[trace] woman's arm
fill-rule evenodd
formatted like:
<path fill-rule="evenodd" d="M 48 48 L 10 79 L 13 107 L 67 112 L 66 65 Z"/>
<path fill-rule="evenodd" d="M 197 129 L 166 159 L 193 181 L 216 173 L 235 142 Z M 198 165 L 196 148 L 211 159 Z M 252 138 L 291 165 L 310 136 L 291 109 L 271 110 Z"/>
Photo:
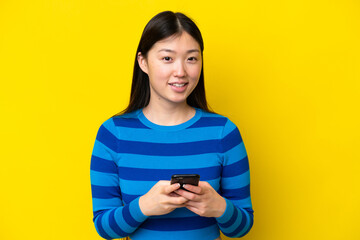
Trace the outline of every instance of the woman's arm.
<path fill-rule="evenodd" d="M 106 239 L 119 238 L 128 236 L 136 230 L 149 216 L 156 215 L 162 215 L 171 212 L 176 208 L 183 207 L 187 199 L 183 197 L 173 195 L 173 191 L 177 190 L 181 186 L 177 184 L 170 185 L 170 181 L 160 181 L 151 188 L 148 193 L 132 201 L 128 204 L 124 205 L 122 201 L 121 192 L 119 184 L 118 167 L 115 163 L 118 157 L 117 150 L 118 140 L 116 136 L 116 129 L 111 118 L 100 127 L 96 138 L 91 160 L 91 180 L 93 207 L 94 218 L 93 219 L 96 229 L 100 236 Z"/>
<path fill-rule="evenodd" d="M 223 164 L 221 176 L 221 184 L 219 193 L 207 182 L 200 181 L 199 186 L 183 185 L 189 192 L 180 189 L 174 192 L 190 200 L 186 204 L 187 208 L 198 215 L 206 217 L 215 217 L 222 232 L 229 237 L 242 237 L 250 231 L 253 223 L 253 214 L 250 196 L 250 189 L 249 166 L 246 151 L 239 132 L 234 124 L 228 121 L 224 129 L 223 136 L 221 140 L 221 146 L 223 157 Z"/>
<path fill-rule="evenodd" d="M 91 169 L 90 173 L 91 179 L 92 196 L 94 217 L 93 219 L 95 227 L 100 236 L 106 239 L 120 238 L 128 236 L 138 228 L 147 218 L 140 209 L 139 204 L 139 198 L 136 199 L 124 206 L 122 200 L 119 184 L 118 169 L 115 163 L 117 156 L 117 141 L 115 127 L 111 118 L 102 124 L 98 131 L 93 150 L 91 160 Z"/>
<path fill-rule="evenodd" d="M 117 147 L 117 140 L 115 132 L 115 127 L 112 120 L 108 119 L 99 129 L 95 142 L 91 159 L 91 172 L 90 170 L 94 218 L 93 219 L 95 227 L 100 236 L 106 239 L 119 238 L 125 237 L 135 231 L 139 225 L 148 218 L 140 210 L 138 198 L 124 206 L 121 197 L 121 193 L 119 185 L 119 181 L 117 165 L 115 164 Z"/>
<path fill-rule="evenodd" d="M 250 177 L 247 153 L 238 128 L 229 119 L 224 128 L 223 137 L 221 141 L 223 156 L 223 163 L 221 185 L 221 191 L 220 193 L 226 201 L 226 209 L 223 215 L 217 218 L 216 219 L 221 230 L 227 237 L 241 237 L 247 234 L 253 226 L 253 213 L 250 192 Z"/>

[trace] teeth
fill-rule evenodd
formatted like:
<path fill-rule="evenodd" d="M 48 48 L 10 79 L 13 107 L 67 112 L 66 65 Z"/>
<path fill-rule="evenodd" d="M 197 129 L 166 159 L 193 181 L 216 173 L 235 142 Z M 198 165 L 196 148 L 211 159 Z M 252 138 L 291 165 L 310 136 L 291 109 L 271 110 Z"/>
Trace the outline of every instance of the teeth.
<path fill-rule="evenodd" d="M 180 84 L 174 83 L 175 84 L 170 84 L 177 87 L 181 87 L 185 86 L 185 82 L 184 84 Z"/>

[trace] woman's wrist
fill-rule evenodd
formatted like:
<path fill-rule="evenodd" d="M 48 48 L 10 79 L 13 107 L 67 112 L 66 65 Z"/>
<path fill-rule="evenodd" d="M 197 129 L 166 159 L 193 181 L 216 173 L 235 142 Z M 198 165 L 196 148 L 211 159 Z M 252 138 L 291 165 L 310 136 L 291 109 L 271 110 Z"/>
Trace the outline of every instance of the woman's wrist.
<path fill-rule="evenodd" d="M 140 197 L 139 200 L 139 207 L 142 213 L 146 216 L 150 216 L 150 214 L 147 210 L 148 208 L 146 203 L 146 199 L 145 195 L 144 195 Z"/>
<path fill-rule="evenodd" d="M 221 217 L 224 213 L 226 209 L 226 205 L 227 205 L 226 201 L 221 195 L 219 199 L 219 204 L 217 208 L 216 209 L 218 210 L 215 216 L 213 217 Z"/>

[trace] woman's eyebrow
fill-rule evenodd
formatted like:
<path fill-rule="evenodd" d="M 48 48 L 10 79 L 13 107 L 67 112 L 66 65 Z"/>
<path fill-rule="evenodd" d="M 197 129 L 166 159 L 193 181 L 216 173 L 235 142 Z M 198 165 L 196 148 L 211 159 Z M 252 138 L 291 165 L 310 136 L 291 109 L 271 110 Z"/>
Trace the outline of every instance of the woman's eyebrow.
<path fill-rule="evenodd" d="M 157 52 L 166 51 L 164 52 L 176 53 L 176 51 L 169 49 L 161 49 Z M 187 51 L 187 53 L 198 52 L 200 52 L 200 50 L 196 49 L 191 49 Z"/>

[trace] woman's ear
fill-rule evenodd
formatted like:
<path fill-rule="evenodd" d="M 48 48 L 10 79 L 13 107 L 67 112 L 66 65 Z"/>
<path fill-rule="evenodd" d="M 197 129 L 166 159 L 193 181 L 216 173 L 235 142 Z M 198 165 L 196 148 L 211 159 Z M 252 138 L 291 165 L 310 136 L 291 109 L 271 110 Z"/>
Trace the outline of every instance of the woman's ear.
<path fill-rule="evenodd" d="M 137 59 L 139 65 L 142 71 L 146 73 L 147 75 L 148 73 L 148 67 L 146 58 L 143 56 L 141 52 L 138 52 Z"/>

